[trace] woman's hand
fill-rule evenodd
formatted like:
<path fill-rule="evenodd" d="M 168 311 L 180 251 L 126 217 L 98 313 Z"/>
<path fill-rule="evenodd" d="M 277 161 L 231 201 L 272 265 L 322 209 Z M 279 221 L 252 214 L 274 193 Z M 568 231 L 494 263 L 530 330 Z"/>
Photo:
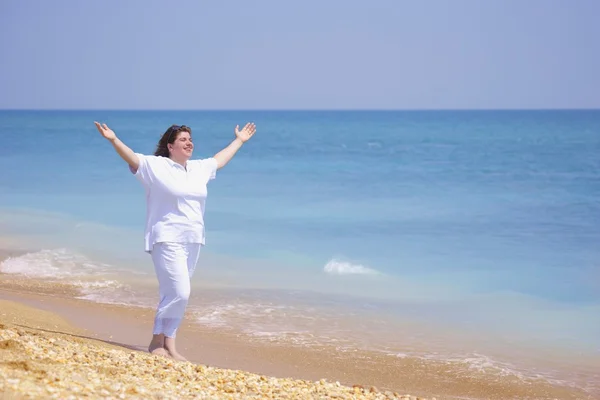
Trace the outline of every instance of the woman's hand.
<path fill-rule="evenodd" d="M 116 134 L 105 124 L 101 124 L 97 122 L 94 122 L 98 130 L 104 138 L 112 142 L 116 139 Z"/>
<path fill-rule="evenodd" d="M 219 169 L 225 166 L 242 146 L 243 144 L 253 136 L 256 131 L 255 123 L 247 123 L 241 131 L 238 124 L 235 128 L 235 133 L 236 139 L 232 141 L 229 145 L 219 152 L 214 156 L 217 162 L 217 168 Z"/>
<path fill-rule="evenodd" d="M 244 143 L 250 139 L 254 134 L 256 132 L 256 128 L 254 123 L 247 123 L 240 131 L 239 126 L 240 125 L 236 125 L 235 129 L 235 133 L 236 137 Z"/>
<path fill-rule="evenodd" d="M 116 151 L 123 160 L 128 163 L 132 170 L 132 172 L 136 172 L 139 166 L 140 161 L 137 155 L 133 151 L 117 138 L 116 134 L 105 124 L 101 124 L 97 122 L 94 122 L 98 130 L 105 139 L 109 140 Z"/>

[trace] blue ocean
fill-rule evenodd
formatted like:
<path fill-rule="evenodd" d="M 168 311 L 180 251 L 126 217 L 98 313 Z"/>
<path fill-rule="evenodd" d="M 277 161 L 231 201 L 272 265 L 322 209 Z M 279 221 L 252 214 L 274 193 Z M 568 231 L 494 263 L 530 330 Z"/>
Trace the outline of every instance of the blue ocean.
<path fill-rule="evenodd" d="M 256 123 L 257 133 L 209 185 L 206 217 L 207 241 L 194 276 L 189 319 L 209 327 L 239 331 L 250 339 L 307 346 L 331 343 L 341 349 L 369 349 L 400 357 L 410 356 L 464 361 L 469 367 L 496 368 L 503 373 L 530 374 L 597 390 L 600 386 L 600 170 L 600 110 L 522 111 L 0 111 L 0 245 L 32 250 L 0 263 L 0 272 L 80 285 L 81 297 L 100 302 L 152 307 L 157 303 L 153 266 L 143 247 L 145 191 L 113 149 L 94 128 L 93 121 L 105 122 L 134 151 L 151 155 L 161 134 L 173 123 L 191 126 L 196 159 L 212 156 L 233 140 L 235 124 Z"/>

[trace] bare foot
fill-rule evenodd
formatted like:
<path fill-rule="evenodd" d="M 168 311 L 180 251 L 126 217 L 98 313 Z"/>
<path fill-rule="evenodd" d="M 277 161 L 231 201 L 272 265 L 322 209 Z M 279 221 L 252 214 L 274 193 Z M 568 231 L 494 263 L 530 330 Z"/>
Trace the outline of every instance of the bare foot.
<path fill-rule="evenodd" d="M 164 342 L 164 348 L 173 359 L 180 361 L 187 361 L 187 359 L 185 358 L 177 352 L 175 344 L 175 338 L 165 337 Z"/>
<path fill-rule="evenodd" d="M 175 350 L 164 349 L 170 357 L 178 361 L 187 361 L 187 359 L 181 355 Z"/>
<path fill-rule="evenodd" d="M 150 346 L 148 350 L 152 355 L 156 355 L 166 357 L 170 357 L 170 355 L 168 351 L 162 347 L 152 348 Z"/>
<path fill-rule="evenodd" d="M 149 353 L 156 355 L 167 357 L 171 356 L 170 355 L 164 347 L 165 340 L 164 335 L 160 334 L 161 335 L 154 335 L 148 348 Z"/>

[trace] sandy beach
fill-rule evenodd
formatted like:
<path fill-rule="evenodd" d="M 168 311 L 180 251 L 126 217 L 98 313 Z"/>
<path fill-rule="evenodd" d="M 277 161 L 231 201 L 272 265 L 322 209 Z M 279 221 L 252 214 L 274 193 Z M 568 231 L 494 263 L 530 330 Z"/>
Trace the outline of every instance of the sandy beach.
<path fill-rule="evenodd" d="M 66 283 L 49 282 L 24 276 L 0 273 L 0 392 L 7 398 L 152 398 L 169 399 L 198 398 L 288 398 L 473 399 L 586 399 L 591 397 L 580 390 L 554 385 L 542 379 L 518 379 L 511 377 L 492 379 L 482 371 L 459 375 L 450 365 L 412 358 L 391 357 L 366 351 L 342 352 L 333 347 L 296 347 L 277 344 L 248 343 L 233 332 L 208 330 L 185 320 L 178 336 L 178 348 L 190 361 L 183 363 L 148 354 L 146 350 L 152 326 L 153 310 L 147 308 L 101 304 L 77 298 L 77 289 Z M 15 256 L 26 250 L 2 250 L 2 258 Z"/>
<path fill-rule="evenodd" d="M 359 354 L 338 356 L 307 349 L 303 351 L 290 348 L 252 346 L 238 341 L 233 337 L 204 335 L 188 324 L 181 336 L 181 349 L 191 362 L 181 363 L 147 354 L 145 348 L 149 330 L 149 312 L 114 306 L 101 306 L 86 302 L 9 290 L 4 279 L 1 292 L 0 333 L 0 389 L 8 398 L 78 398 L 84 394 L 89 398 L 146 398 L 149 392 L 157 398 L 400 398 L 408 399 L 427 398 L 449 399 L 466 398 L 496 399 L 551 398 L 569 399 L 588 398 L 583 393 L 538 382 L 530 382 L 520 385 L 516 382 L 489 382 L 482 378 L 448 376 L 443 380 L 443 374 L 451 372 L 441 370 L 434 374 L 425 366 L 411 361 L 381 369 L 383 360 L 368 359 Z"/>
<path fill-rule="evenodd" d="M 6 398 L 116 398 L 120 399 L 135 398 L 175 399 L 194 398 L 362 398 L 368 399 L 415 398 L 409 395 L 403 396 L 389 391 L 382 393 L 375 388 L 358 386 L 350 387 L 324 380 L 314 381 L 276 378 L 238 370 L 218 368 L 189 362 L 180 362 L 111 344 L 105 341 L 89 338 L 83 330 L 74 327 L 58 315 L 14 302 L 2 300 L 0 304 L 1 309 L 0 340 L 1 361 L 0 368 L 0 390 Z"/>

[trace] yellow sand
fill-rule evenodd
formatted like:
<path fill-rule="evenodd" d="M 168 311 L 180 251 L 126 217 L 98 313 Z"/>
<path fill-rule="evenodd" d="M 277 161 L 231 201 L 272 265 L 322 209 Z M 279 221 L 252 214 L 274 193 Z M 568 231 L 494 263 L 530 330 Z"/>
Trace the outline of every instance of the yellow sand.
<path fill-rule="evenodd" d="M 412 396 L 389 392 L 381 393 L 376 388 L 348 387 L 335 382 L 275 378 L 237 370 L 222 369 L 173 360 L 137 351 L 132 351 L 80 336 L 81 332 L 57 315 L 13 302 L 0 300 L 0 392 L 4 399 L 39 398 L 74 399 L 82 397 L 96 399 L 238 399 L 247 398 L 268 399 L 272 398 L 285 399 L 418 399 Z"/>

